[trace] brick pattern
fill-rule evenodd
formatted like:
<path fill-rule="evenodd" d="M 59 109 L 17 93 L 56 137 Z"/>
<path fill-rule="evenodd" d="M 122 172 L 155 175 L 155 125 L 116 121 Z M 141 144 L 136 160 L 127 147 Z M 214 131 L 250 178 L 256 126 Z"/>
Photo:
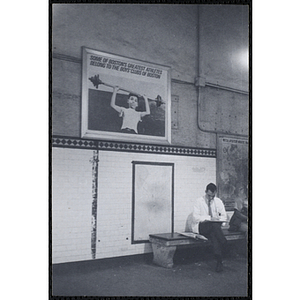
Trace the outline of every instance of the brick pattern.
<path fill-rule="evenodd" d="M 207 182 L 216 182 L 216 159 L 211 157 L 202 157 L 148 153 L 142 153 L 111 151 L 99 151 L 98 176 L 97 223 L 96 253 L 95 259 L 145 253 L 153 251 L 149 243 L 131 244 L 132 218 L 132 161 L 136 161 L 174 163 L 174 232 L 184 231 L 187 218 L 192 211 L 195 198 L 203 195 Z M 53 147 L 52 212 L 52 253 L 53 263 L 86 260 L 93 259 L 91 248 L 92 222 L 92 203 L 93 199 L 92 188 L 92 166 L 93 150 Z"/>
<path fill-rule="evenodd" d="M 81 151 L 74 149 L 64 149 L 54 148 L 52 151 L 52 193 L 51 197 L 52 203 L 52 259 L 54 263 L 74 261 L 91 259 L 91 228 L 92 196 L 92 164 L 90 161 L 93 156 L 93 151 L 89 150 Z"/>

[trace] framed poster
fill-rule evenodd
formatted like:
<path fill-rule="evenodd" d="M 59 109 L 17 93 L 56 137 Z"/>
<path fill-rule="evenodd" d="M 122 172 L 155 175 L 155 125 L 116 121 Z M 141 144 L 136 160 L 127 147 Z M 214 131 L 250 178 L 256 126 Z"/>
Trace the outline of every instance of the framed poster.
<path fill-rule="evenodd" d="M 133 161 L 133 189 L 132 193 L 133 197 L 132 211 L 132 243 L 144 243 L 149 241 L 149 234 L 157 233 L 170 232 L 174 231 L 174 163 L 144 162 Z"/>
<path fill-rule="evenodd" d="M 222 199 L 225 205 L 226 211 L 231 211 L 241 203 L 247 199 L 248 199 L 248 183 L 249 161 L 248 149 L 249 147 L 248 138 L 224 135 L 218 135 L 217 146 L 217 175 L 218 197 Z"/>
<path fill-rule="evenodd" d="M 171 142 L 171 122 L 170 118 L 171 107 L 170 84 L 170 69 L 169 67 L 146 62 L 99 51 L 90 49 L 83 47 L 82 52 L 82 101 L 81 134 L 84 138 L 102 139 L 143 142 L 152 143 L 167 144 Z"/>

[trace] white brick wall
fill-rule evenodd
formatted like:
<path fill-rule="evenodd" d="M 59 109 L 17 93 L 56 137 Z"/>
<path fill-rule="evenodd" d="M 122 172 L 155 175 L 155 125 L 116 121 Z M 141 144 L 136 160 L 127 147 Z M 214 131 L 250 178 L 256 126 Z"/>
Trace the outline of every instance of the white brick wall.
<path fill-rule="evenodd" d="M 91 259 L 91 227 L 92 171 L 92 165 L 89 161 L 92 157 L 93 152 L 89 150 L 84 150 L 53 148 L 52 163 L 52 257 L 53 263 L 67 262 L 72 261 Z"/>
<path fill-rule="evenodd" d="M 216 181 L 216 159 L 199 157 L 137 153 L 131 153 L 111 151 L 99 151 L 98 182 L 97 225 L 96 258 L 102 258 L 144 253 L 152 251 L 150 244 L 131 244 L 132 224 L 132 161 L 162 162 L 174 163 L 174 231 L 184 231 L 187 217 L 191 213 L 195 199 L 203 194 L 207 183 Z M 92 164 L 90 160 L 94 154 L 92 150 L 71 149 L 53 148 L 52 211 L 52 249 L 53 263 L 75 261 L 92 259 L 91 250 L 91 223 L 92 201 Z"/>

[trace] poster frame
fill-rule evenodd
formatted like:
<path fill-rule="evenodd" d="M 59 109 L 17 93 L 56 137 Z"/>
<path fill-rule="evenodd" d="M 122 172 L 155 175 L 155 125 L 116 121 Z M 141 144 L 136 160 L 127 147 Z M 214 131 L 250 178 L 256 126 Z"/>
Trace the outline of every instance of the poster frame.
<path fill-rule="evenodd" d="M 163 168 L 167 167 L 170 168 L 170 174 L 171 178 L 170 187 L 170 210 L 171 219 L 169 221 L 169 228 L 164 229 L 167 232 L 174 232 L 174 163 L 164 162 L 139 161 L 132 161 L 132 226 L 131 243 L 134 244 L 145 243 L 149 243 L 149 237 L 148 239 L 149 234 L 157 233 L 155 232 L 149 231 L 144 239 L 137 239 L 135 230 L 138 226 L 136 219 L 136 208 L 138 205 L 142 205 L 140 200 L 136 196 L 136 181 L 137 171 L 136 166 L 143 166 L 145 167 L 150 166 L 155 166 L 159 168 Z"/>
<path fill-rule="evenodd" d="M 81 137 L 89 139 L 114 140 L 121 141 L 129 141 L 145 143 L 162 144 L 171 144 L 171 68 L 167 66 L 127 57 L 102 51 L 96 50 L 82 46 L 82 82 L 81 105 Z M 130 134 L 119 132 L 109 131 L 104 128 L 99 130 L 97 129 L 89 128 L 89 91 L 93 77 L 90 76 L 92 67 L 90 66 L 89 57 L 91 61 L 91 56 L 96 57 L 104 58 L 114 61 L 122 62 L 133 65 L 146 67 L 146 69 L 151 69 L 160 71 L 164 75 L 161 75 L 162 79 L 159 85 L 160 89 L 163 93 L 162 103 L 160 104 L 164 112 L 164 120 L 160 122 L 164 123 L 163 133 L 157 134 Z M 156 79 L 148 78 L 149 72 L 143 77 L 131 75 L 115 72 L 114 76 L 117 81 L 110 84 L 118 86 L 118 79 L 123 81 L 125 76 L 131 76 L 132 78 L 139 79 L 134 83 L 138 86 L 143 84 L 148 89 L 156 83 L 152 82 Z M 153 97 L 149 98 L 150 111 L 154 104 L 159 108 L 157 100 L 159 95 L 155 98 Z M 99 67 L 98 73 L 101 82 L 101 76 L 104 69 Z M 101 91 L 101 84 L 98 86 L 94 85 L 95 88 Z M 111 103 L 107 103 L 108 107 Z M 111 87 L 111 94 L 113 90 Z"/>
<path fill-rule="evenodd" d="M 221 178 L 223 170 L 223 163 L 224 165 L 223 159 L 225 159 L 225 154 L 224 156 L 223 149 L 224 143 L 231 144 L 231 145 L 238 144 L 247 144 L 248 151 L 247 166 L 247 179 L 244 183 L 245 196 L 249 197 L 249 189 L 248 189 L 250 177 L 249 170 L 249 137 L 245 136 L 241 136 L 224 134 L 217 134 L 217 153 L 216 168 L 217 174 L 216 181 L 218 188 L 218 196 L 224 203 L 226 211 L 234 211 L 235 196 L 234 193 L 238 191 L 234 189 L 238 188 L 235 186 L 232 187 L 231 195 L 227 200 L 227 195 L 222 193 L 222 180 Z M 229 180 L 229 184 L 231 185 L 230 177 Z M 226 141 L 223 140 L 226 139 Z"/>

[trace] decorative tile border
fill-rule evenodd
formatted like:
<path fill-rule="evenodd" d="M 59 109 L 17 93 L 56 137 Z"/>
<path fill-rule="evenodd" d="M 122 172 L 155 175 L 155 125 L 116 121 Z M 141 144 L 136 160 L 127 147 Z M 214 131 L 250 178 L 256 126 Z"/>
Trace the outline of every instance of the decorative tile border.
<path fill-rule="evenodd" d="M 57 136 L 53 136 L 52 139 L 52 147 L 59 147 L 72 148 L 91 149 L 97 149 L 97 141 L 93 140 L 86 140 L 78 138 L 65 137 Z"/>
<path fill-rule="evenodd" d="M 67 137 L 57 136 L 53 136 L 52 141 L 52 147 L 74 148 L 87 149 L 105 150 L 110 151 L 129 152 L 150 153 L 158 154 L 179 155 L 189 156 L 210 157 L 216 157 L 216 149 L 204 148 L 196 148 L 179 146 L 163 145 L 141 144 L 137 143 L 123 142 L 113 141 L 93 140 L 89 140 L 78 138 Z"/>

